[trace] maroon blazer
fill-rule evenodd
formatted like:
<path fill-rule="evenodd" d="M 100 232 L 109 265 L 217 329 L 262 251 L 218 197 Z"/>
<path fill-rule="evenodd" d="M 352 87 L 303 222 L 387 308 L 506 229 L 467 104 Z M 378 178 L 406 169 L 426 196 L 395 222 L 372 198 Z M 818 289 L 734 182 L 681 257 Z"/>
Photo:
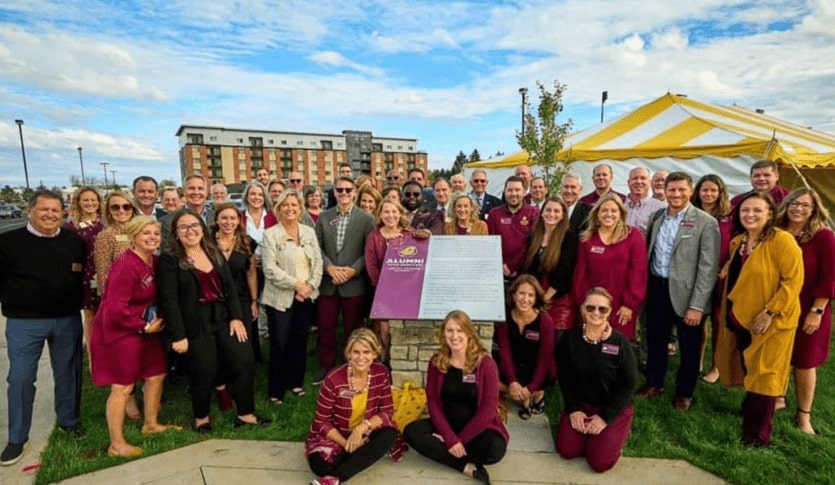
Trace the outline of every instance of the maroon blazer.
<path fill-rule="evenodd" d="M 267 211 L 264 221 L 264 229 L 269 228 L 278 224 L 277 217 L 273 211 Z M 246 209 L 241 212 L 241 223 L 245 229 L 247 222 Z"/>
<path fill-rule="evenodd" d="M 426 381 L 427 404 L 431 422 L 436 432 L 441 435 L 447 447 L 451 447 L 457 443 L 466 444 L 486 430 L 492 430 L 498 432 L 506 441 L 510 438 L 508 432 L 498 412 L 499 384 L 498 369 L 495 362 L 489 355 L 485 355 L 475 370 L 476 379 L 478 411 L 460 433 L 456 436 L 443 412 L 443 405 L 441 392 L 446 374 L 439 371 L 433 363 L 435 356 L 430 360 Z"/>

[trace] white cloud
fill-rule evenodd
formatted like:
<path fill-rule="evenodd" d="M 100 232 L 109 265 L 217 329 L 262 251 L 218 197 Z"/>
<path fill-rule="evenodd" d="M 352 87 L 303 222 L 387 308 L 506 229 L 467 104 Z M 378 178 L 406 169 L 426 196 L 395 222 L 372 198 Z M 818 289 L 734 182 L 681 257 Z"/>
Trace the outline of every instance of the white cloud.
<path fill-rule="evenodd" d="M 312 54 L 309 58 L 314 62 L 321 65 L 336 67 L 345 67 L 353 70 L 373 77 L 385 75 L 383 70 L 371 67 L 349 60 L 339 53 L 334 51 L 322 51 Z"/>

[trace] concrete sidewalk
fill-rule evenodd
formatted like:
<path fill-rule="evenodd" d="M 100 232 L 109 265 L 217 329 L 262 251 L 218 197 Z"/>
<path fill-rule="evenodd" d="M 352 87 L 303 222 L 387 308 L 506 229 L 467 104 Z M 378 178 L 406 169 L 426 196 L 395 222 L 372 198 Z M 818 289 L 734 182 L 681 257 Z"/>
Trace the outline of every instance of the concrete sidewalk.
<path fill-rule="evenodd" d="M 210 440 L 186 447 L 69 479 L 60 483 L 86 485 L 95 484 L 153 484 L 166 485 L 189 484 L 223 485 L 239 483 L 250 485 L 268 483 L 307 484 L 313 477 L 305 461 L 302 443 L 228 440 Z M 676 483 L 723 484 L 722 480 L 683 461 L 635 458 L 622 458 L 614 469 L 604 474 L 594 473 L 582 459 L 565 461 L 555 453 L 547 419 L 543 414 L 528 421 L 521 421 L 511 406 L 508 422 L 511 438 L 507 455 L 499 464 L 487 467 L 494 484 L 594 484 L 647 485 Z M 52 372 L 46 348 L 40 362 L 30 442 L 22 460 L 13 466 L 0 467 L 0 481 L 3 485 L 34 484 L 39 457 L 45 446 L 56 421 L 53 407 Z M 409 483 L 414 485 L 474 483 L 471 479 L 426 459 L 410 450 L 401 462 L 395 463 L 386 458 L 353 479 L 351 483 L 373 485 Z M 8 436 L 6 388 L 4 384 L 0 399 L 0 446 L 5 446 Z M 0 331 L 4 336 L 0 342 L 0 375 L 5 380 L 8 370 L 5 334 L 5 319 L 0 315 Z"/>

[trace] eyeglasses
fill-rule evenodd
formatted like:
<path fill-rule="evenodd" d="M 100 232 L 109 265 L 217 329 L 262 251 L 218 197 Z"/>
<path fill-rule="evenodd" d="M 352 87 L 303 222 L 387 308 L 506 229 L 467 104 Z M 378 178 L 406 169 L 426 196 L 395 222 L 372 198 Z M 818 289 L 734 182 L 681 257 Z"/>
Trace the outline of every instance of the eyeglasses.
<path fill-rule="evenodd" d="M 475 184 L 478 184 L 487 183 L 487 180 L 485 179 L 472 179 L 471 182 Z"/>
<path fill-rule="evenodd" d="M 341 194 L 349 194 L 353 192 L 353 187 L 336 187 L 335 189 L 334 187 L 334 192 Z"/>
<path fill-rule="evenodd" d="M 296 184 L 301 183 L 302 181 L 302 179 L 288 179 L 289 183 Z"/>
<path fill-rule="evenodd" d="M 179 233 L 186 233 L 190 231 L 193 232 L 198 232 L 201 228 L 201 224 L 198 222 L 187 225 L 178 225 L 176 228 Z"/>
<path fill-rule="evenodd" d="M 403 196 L 407 198 L 418 198 L 422 195 L 421 192 L 404 192 Z"/>
<path fill-rule="evenodd" d="M 800 202 L 795 200 L 787 204 L 790 207 L 798 208 L 802 208 L 806 210 L 811 210 L 814 206 L 813 204 L 805 202 Z"/>
<path fill-rule="evenodd" d="M 396 176 L 387 176 L 386 179 L 392 181 L 396 181 L 400 179 L 400 176 L 398 175 L 394 175 Z"/>
<path fill-rule="evenodd" d="M 125 211 L 133 211 L 133 206 L 130 204 L 111 204 L 108 208 L 112 211 L 116 211 L 120 210 Z"/>
<path fill-rule="evenodd" d="M 596 309 L 599 313 L 604 314 L 608 314 L 610 310 L 610 307 L 606 306 L 585 305 L 584 308 L 587 313 L 593 313 Z"/>

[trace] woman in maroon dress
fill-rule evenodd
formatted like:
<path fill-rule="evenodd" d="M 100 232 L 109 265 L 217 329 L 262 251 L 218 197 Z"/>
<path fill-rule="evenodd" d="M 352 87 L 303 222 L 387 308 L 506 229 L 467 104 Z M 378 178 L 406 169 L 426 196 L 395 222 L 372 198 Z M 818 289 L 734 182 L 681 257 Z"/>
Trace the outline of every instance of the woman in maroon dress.
<path fill-rule="evenodd" d="M 96 386 L 110 385 L 111 391 L 106 404 L 106 416 L 110 440 L 108 455 L 114 457 L 134 458 L 142 455 L 142 449 L 129 444 L 124 437 L 123 428 L 127 404 L 136 381 L 144 380 L 144 415 L 143 436 L 180 428 L 159 424 L 158 417 L 163 383 L 166 371 L 166 356 L 161 334 L 164 324 L 163 319 L 156 315 L 156 291 L 155 272 L 157 258 L 154 254 L 159 247 L 161 239 L 160 226 L 151 216 L 139 216 L 126 225 L 126 234 L 130 241 L 130 249 L 114 261 L 111 274 L 107 281 L 107 289 L 95 318 L 90 348 L 92 379 Z"/>
<path fill-rule="evenodd" d="M 549 197 L 543 205 L 533 230 L 530 234 L 524 272 L 536 277 L 545 292 L 545 301 L 549 303 L 548 313 L 555 324 L 557 342 L 563 331 L 573 328 L 576 316 L 575 305 L 571 297 L 571 286 L 577 254 L 577 235 L 570 230 L 566 204 L 559 197 Z"/>
<path fill-rule="evenodd" d="M 587 230 L 581 234 L 572 286 L 575 302 L 578 307 L 583 301 L 588 290 L 595 287 L 605 288 L 612 296 L 612 311 L 609 318 L 611 325 L 630 340 L 635 340 L 635 321 L 646 294 L 648 267 L 646 244 L 640 231 L 625 224 L 626 209 L 619 197 L 615 195 L 609 194 L 600 198 L 588 215 L 589 224 Z"/>
<path fill-rule="evenodd" d="M 700 178 L 695 187 L 691 202 L 694 206 L 706 212 L 716 218 L 719 224 L 720 234 L 720 252 L 719 267 L 723 268 L 729 256 L 729 247 L 733 229 L 728 191 L 726 185 L 720 176 L 713 174 L 707 174 Z M 715 383 L 719 378 L 719 371 L 715 364 L 715 352 L 718 332 L 719 317 L 724 281 L 720 277 L 713 291 L 711 322 L 711 345 L 714 350 L 714 356 L 711 360 L 711 367 L 709 371 L 703 378 L 704 382 Z M 705 336 L 702 346 L 700 361 L 703 361 L 706 347 L 708 326 L 704 326 Z"/>
<path fill-rule="evenodd" d="M 804 282 L 800 295 L 801 315 L 794 343 L 791 363 L 794 367 L 794 374 L 797 405 L 796 425 L 806 434 L 815 434 L 810 417 L 816 383 L 816 369 L 828 359 L 832 329 L 831 299 L 835 298 L 835 233 L 826 227 L 828 212 L 817 193 L 810 188 L 799 188 L 790 193 L 783 201 L 776 221 L 777 225 L 795 236 L 802 251 L 804 267 Z"/>
<path fill-rule="evenodd" d="M 95 279 L 96 271 L 94 257 L 95 240 L 104 227 L 102 220 L 102 211 L 103 203 L 101 195 L 94 189 L 90 187 L 81 187 L 74 193 L 70 207 L 70 220 L 65 224 L 65 228 L 79 234 L 85 242 L 87 250 L 87 258 L 83 280 L 83 290 L 84 294 L 82 307 L 83 323 L 83 341 L 89 353 L 90 335 L 93 318 L 100 301 L 96 288 Z"/>

